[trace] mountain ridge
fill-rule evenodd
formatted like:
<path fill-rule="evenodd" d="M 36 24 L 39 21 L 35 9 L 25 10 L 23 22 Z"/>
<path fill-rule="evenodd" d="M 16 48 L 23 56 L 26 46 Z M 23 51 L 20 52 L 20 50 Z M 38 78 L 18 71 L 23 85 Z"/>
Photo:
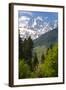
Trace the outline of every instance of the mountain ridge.
<path fill-rule="evenodd" d="M 38 38 L 34 40 L 34 47 L 45 45 L 47 47 L 51 46 L 49 45 L 56 43 L 54 42 L 58 42 L 58 28 L 55 29 L 46 33 L 42 35 Z"/>
<path fill-rule="evenodd" d="M 57 28 L 57 20 L 53 20 L 55 21 L 52 23 L 48 22 L 50 21 L 46 22 L 48 21 L 42 21 L 44 20 L 38 17 L 34 18 L 36 19 L 32 18 L 34 19 L 33 23 L 30 23 L 29 25 L 29 18 L 26 18 L 27 19 L 25 20 L 20 21 L 19 26 L 20 37 L 23 39 L 25 39 L 26 38 L 27 39 L 30 35 L 32 39 L 33 40 L 39 38 L 41 35 L 53 30 L 53 29 Z M 26 17 L 22 17 L 22 19 L 25 19 L 25 18 Z"/>

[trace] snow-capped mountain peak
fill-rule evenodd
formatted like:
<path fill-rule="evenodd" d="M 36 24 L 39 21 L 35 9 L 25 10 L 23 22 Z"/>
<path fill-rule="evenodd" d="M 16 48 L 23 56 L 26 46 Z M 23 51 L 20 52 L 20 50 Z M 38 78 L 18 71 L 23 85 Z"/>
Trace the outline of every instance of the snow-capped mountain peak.
<path fill-rule="evenodd" d="M 24 28 L 19 28 L 20 32 L 20 37 L 23 39 L 28 38 L 30 35 L 32 39 L 34 39 L 38 38 L 38 33 L 35 31 L 30 29 Z"/>
<path fill-rule="evenodd" d="M 20 37 L 23 39 L 28 38 L 30 35 L 33 40 L 37 38 L 43 34 L 45 34 L 45 33 L 50 31 L 54 29 L 58 26 L 57 23 L 58 23 L 56 19 L 52 24 L 52 26 L 49 22 L 43 21 L 42 17 L 39 17 L 39 16 L 35 18 L 32 19 L 33 21 L 30 25 L 29 22 L 31 21 L 31 18 L 23 16 L 22 18 L 21 16 L 21 20 L 19 17 L 19 25 Z"/>

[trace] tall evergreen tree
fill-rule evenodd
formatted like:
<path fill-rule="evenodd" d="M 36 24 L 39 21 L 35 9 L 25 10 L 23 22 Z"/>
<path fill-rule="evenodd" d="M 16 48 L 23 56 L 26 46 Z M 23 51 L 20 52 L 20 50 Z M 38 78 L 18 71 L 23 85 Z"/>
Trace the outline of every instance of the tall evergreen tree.
<path fill-rule="evenodd" d="M 19 59 L 22 59 L 23 57 L 23 42 L 20 36 L 20 33 L 19 36 Z"/>
<path fill-rule="evenodd" d="M 24 56 L 25 61 L 27 58 L 27 40 L 25 39 L 23 44 L 24 48 L 23 46 Z"/>
<path fill-rule="evenodd" d="M 41 63 L 44 63 L 45 58 L 44 54 L 42 54 L 41 59 Z"/>
<path fill-rule="evenodd" d="M 30 36 L 28 39 L 28 43 L 27 41 L 28 45 L 28 58 L 31 59 L 32 59 L 32 54 L 33 46 L 33 42 Z"/>
<path fill-rule="evenodd" d="M 37 56 L 36 51 L 34 55 L 33 65 L 34 69 L 38 64 L 39 62 Z"/>
<path fill-rule="evenodd" d="M 46 51 L 46 55 L 48 55 L 49 47 L 48 47 Z"/>
<path fill-rule="evenodd" d="M 53 45 L 52 43 L 50 46 L 51 50 L 53 46 Z"/>
<path fill-rule="evenodd" d="M 30 36 L 27 40 L 25 38 L 24 43 L 24 57 L 26 62 L 30 65 L 31 65 L 32 61 L 32 54 L 33 46 L 33 42 Z"/>

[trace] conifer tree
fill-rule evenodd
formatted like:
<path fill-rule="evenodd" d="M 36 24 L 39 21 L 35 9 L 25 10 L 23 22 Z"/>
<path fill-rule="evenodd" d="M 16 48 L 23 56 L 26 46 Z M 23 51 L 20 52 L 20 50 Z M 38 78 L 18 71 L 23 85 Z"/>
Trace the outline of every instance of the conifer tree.
<path fill-rule="evenodd" d="M 41 63 L 44 63 L 45 58 L 44 54 L 42 54 L 41 59 Z"/>
<path fill-rule="evenodd" d="M 34 69 L 38 64 L 39 62 L 37 56 L 36 51 L 34 55 L 33 65 Z"/>
<path fill-rule="evenodd" d="M 25 38 L 24 42 L 24 46 L 23 44 L 24 48 L 24 58 L 26 62 L 30 65 L 31 65 L 32 61 L 32 54 L 33 46 L 33 42 L 30 36 L 27 40 Z"/>
<path fill-rule="evenodd" d="M 23 57 L 23 42 L 20 36 L 20 33 L 19 36 L 19 59 L 22 59 Z"/>

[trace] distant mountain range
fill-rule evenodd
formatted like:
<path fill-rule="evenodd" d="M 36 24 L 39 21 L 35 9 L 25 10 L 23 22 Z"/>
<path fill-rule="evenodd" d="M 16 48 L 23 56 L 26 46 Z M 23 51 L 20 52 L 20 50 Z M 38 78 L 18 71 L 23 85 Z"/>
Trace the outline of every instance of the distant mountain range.
<path fill-rule="evenodd" d="M 53 30 L 41 35 L 40 37 L 34 40 L 34 47 L 43 46 L 43 45 L 47 47 L 48 47 L 52 44 L 58 42 L 58 28 L 54 29 Z"/>
<path fill-rule="evenodd" d="M 31 25 L 30 24 L 26 25 L 26 21 L 28 20 L 24 21 L 22 22 L 24 23 L 20 22 L 19 24 L 19 28 L 20 36 L 22 39 L 28 38 L 30 35 L 33 40 L 34 40 L 38 38 L 42 35 L 43 35 L 48 32 L 54 30 L 56 27 L 57 29 L 57 20 L 56 20 L 51 24 L 50 22 L 46 22 L 42 20 L 44 19 L 40 19 L 38 16 L 37 19 L 36 17 Z M 23 18 L 23 17 L 22 16 L 22 18 Z"/>

